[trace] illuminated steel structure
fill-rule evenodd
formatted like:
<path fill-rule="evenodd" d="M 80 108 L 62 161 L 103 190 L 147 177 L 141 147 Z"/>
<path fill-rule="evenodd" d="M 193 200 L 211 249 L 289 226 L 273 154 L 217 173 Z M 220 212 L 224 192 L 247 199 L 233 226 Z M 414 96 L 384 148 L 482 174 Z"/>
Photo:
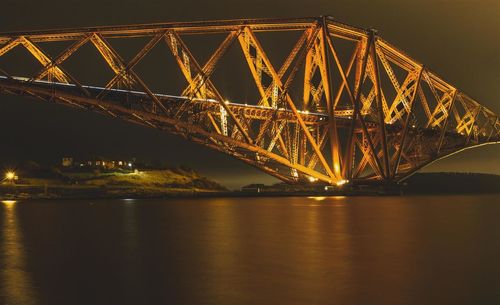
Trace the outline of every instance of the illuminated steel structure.
<path fill-rule="evenodd" d="M 496 114 L 472 99 L 391 44 L 380 38 L 374 30 L 366 30 L 342 24 L 329 17 L 289 19 L 263 19 L 170 23 L 24 32 L 0 34 L 0 59 L 15 48 L 24 48 L 43 66 L 35 75 L 19 75 L 12 71 L 0 70 L 0 89 L 3 93 L 27 95 L 109 115 L 183 136 L 190 140 L 233 156 L 289 183 L 312 182 L 335 184 L 376 181 L 399 182 L 433 161 L 470 147 L 498 142 L 500 138 L 500 123 Z M 166 44 L 176 62 L 188 86 L 182 91 L 167 95 L 153 92 L 134 68 L 158 44 Z M 252 102 L 227 101 L 211 77 L 231 47 L 240 49 L 255 83 L 259 98 Z M 75 56 L 84 45 L 92 45 L 115 75 L 108 82 L 98 86 L 83 84 L 65 69 L 65 61 Z M 297 40 L 279 67 L 273 64 L 258 36 L 263 32 L 282 33 L 297 32 Z M 208 37 L 226 35 L 206 63 L 198 62 L 185 41 L 190 34 Z M 127 63 L 112 46 L 111 41 L 137 38 L 148 37 L 148 43 Z M 41 47 L 65 41 L 73 43 L 53 59 Z M 298 85 L 300 94 L 292 93 L 291 88 Z M 165 71 L 165 79 L 177 74 Z"/>

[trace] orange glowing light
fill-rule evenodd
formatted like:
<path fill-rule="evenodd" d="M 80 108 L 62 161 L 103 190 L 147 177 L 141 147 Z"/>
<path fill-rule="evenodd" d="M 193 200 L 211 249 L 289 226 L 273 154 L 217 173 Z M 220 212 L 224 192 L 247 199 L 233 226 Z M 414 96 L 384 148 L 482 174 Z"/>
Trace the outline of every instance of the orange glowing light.
<path fill-rule="evenodd" d="M 11 171 L 7 171 L 9 172 L 6 172 L 5 177 L 6 180 L 13 180 L 17 177 L 16 176 L 15 172 Z"/>

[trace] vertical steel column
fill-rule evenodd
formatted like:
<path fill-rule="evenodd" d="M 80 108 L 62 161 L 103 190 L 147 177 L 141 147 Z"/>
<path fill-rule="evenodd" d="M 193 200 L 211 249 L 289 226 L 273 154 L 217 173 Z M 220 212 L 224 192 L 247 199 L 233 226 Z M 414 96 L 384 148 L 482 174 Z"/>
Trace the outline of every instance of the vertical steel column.
<path fill-rule="evenodd" d="M 323 31 L 322 32 L 323 37 L 322 42 L 322 54 L 326 72 L 326 80 L 322 80 L 325 87 L 325 97 L 327 102 L 327 110 L 329 122 L 328 126 L 329 132 L 331 161 L 332 163 L 332 168 L 336 177 L 344 179 L 342 169 L 339 140 L 335 114 L 335 107 L 333 103 L 333 89 L 329 53 L 327 49 L 327 39 L 330 39 L 326 17 L 323 17 L 322 22 Z M 329 90 L 326 90 L 327 86 Z"/>
<path fill-rule="evenodd" d="M 369 47 L 371 44 L 372 37 L 373 36 L 369 35 L 365 47 L 364 54 L 360 62 L 358 62 L 357 67 L 359 70 L 359 79 L 357 79 L 357 83 L 354 88 L 356 95 L 354 99 L 353 108 L 353 114 L 350 127 L 347 143 L 346 151 L 344 155 L 345 161 L 344 163 L 346 167 L 346 173 L 344 176 L 352 180 L 352 167 L 354 160 L 354 153 L 355 149 L 354 134 L 356 122 L 359 112 L 359 102 L 361 94 L 361 88 L 364 81 L 364 75 L 366 74 L 366 70 L 369 52 Z M 362 49 L 360 47 L 360 52 Z M 348 87 L 348 84 L 345 85 Z"/>
<path fill-rule="evenodd" d="M 384 167 L 381 171 L 383 178 L 388 179 L 390 178 L 390 168 L 388 152 L 386 132 L 384 116 L 381 96 L 381 92 L 380 75 L 377 56 L 375 47 L 376 49 L 377 38 L 375 30 L 371 29 L 370 32 L 370 36 L 372 36 L 370 51 L 372 57 L 375 79 L 376 84 L 375 84 L 377 104 L 377 112 L 379 120 L 379 129 L 382 145 L 383 158 L 384 162 Z M 377 158 L 376 153 L 373 158 Z"/>

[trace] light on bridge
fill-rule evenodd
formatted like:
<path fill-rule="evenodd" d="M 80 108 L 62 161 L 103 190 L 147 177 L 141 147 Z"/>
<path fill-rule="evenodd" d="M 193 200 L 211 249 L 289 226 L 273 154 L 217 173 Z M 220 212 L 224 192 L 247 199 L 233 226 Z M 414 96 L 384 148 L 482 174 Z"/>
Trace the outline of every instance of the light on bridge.
<path fill-rule="evenodd" d="M 341 186 L 349 182 L 349 180 L 345 180 L 343 179 L 336 182 L 337 187 L 338 186 Z"/>
<path fill-rule="evenodd" d="M 309 182 L 313 183 L 319 180 L 318 179 L 318 178 L 310 176 L 308 176 L 308 178 Z"/>

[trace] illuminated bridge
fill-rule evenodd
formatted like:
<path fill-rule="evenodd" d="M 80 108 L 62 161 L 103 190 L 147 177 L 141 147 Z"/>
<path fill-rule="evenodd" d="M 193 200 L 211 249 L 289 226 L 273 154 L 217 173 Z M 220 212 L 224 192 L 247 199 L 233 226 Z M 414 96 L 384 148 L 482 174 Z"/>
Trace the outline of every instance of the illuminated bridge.
<path fill-rule="evenodd" d="M 46 101 L 101 113 L 168 132 L 235 157 L 289 183 L 312 183 L 342 184 L 348 182 L 399 182 L 431 162 L 468 148 L 500 141 L 500 123 L 497 115 L 442 79 L 423 65 L 377 35 L 376 31 L 357 28 L 336 21 L 330 17 L 289 19 L 264 19 L 169 23 L 7 33 L 0 34 L 0 91 L 5 94 L 25 95 Z"/>

